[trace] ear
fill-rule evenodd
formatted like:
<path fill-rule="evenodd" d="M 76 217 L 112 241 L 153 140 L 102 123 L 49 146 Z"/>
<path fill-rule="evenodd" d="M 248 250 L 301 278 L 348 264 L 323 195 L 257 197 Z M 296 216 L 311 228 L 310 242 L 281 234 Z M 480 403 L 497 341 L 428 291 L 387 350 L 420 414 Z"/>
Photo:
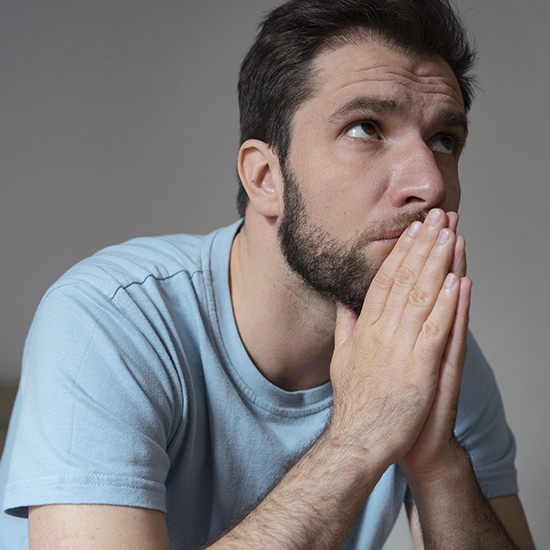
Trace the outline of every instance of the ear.
<path fill-rule="evenodd" d="M 240 148 L 238 158 L 238 174 L 250 200 L 250 207 L 254 208 L 260 215 L 267 217 L 278 217 L 282 211 L 283 181 L 277 156 L 265 142 L 259 140 L 251 139 L 243 143 Z"/>

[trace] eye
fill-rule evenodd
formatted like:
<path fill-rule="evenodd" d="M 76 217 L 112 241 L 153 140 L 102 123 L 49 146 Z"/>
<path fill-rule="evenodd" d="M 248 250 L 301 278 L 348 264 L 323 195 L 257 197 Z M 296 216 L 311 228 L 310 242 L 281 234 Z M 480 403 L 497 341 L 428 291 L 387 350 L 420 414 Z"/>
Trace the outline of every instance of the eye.
<path fill-rule="evenodd" d="M 453 154 L 456 149 L 456 145 L 455 141 L 452 136 L 446 135 L 442 135 L 435 140 L 431 147 L 433 151 L 440 152 L 446 154 Z"/>
<path fill-rule="evenodd" d="M 359 139 L 370 140 L 378 138 L 378 130 L 376 125 L 371 121 L 364 121 L 354 125 L 347 130 L 346 135 L 353 138 Z"/>

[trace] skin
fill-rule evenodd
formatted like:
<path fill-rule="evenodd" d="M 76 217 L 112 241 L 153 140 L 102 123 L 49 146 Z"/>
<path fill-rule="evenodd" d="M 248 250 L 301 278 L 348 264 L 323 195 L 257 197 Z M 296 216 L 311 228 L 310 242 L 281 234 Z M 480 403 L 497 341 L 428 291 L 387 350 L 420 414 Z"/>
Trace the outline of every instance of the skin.
<path fill-rule="evenodd" d="M 331 380 L 334 388 L 333 416 L 325 432 L 256 508 L 211 547 L 220 550 L 264 547 L 273 549 L 338 548 L 382 473 L 398 461 L 418 506 L 409 508 L 415 548 L 480 548 L 489 549 L 534 548 L 516 494 L 494 500 L 494 509 L 481 494 L 467 458 L 452 433 L 465 350 L 471 282 L 466 276 L 465 241 L 455 233 L 460 192 L 457 167 L 465 132 L 462 99 L 453 73 L 442 60 L 412 59 L 374 42 L 364 42 L 321 53 L 317 60 L 317 92 L 296 112 L 289 162 L 307 206 L 308 228 L 321 228 L 342 248 L 355 244 L 378 270 L 367 293 L 360 315 L 305 285 L 301 276 L 290 269 L 279 247 L 278 230 L 284 210 L 284 180 L 278 160 L 266 144 L 252 139 L 241 146 L 238 163 L 240 176 L 250 198 L 245 224 L 232 246 L 230 280 L 236 323 L 249 355 L 265 377 L 288 391 L 310 388 Z M 170 548 L 160 513 L 121 507 L 48 506 L 30 509 L 31 550 L 57 548 Z M 424 223 L 405 222 L 430 214 Z"/>

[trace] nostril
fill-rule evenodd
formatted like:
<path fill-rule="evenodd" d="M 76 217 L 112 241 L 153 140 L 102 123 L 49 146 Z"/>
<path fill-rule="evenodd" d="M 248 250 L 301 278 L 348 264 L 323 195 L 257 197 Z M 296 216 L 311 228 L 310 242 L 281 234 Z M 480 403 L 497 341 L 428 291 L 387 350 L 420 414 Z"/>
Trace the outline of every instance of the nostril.
<path fill-rule="evenodd" d="M 404 202 L 407 204 L 418 202 L 428 202 L 426 199 L 419 196 L 410 196 L 405 198 Z"/>

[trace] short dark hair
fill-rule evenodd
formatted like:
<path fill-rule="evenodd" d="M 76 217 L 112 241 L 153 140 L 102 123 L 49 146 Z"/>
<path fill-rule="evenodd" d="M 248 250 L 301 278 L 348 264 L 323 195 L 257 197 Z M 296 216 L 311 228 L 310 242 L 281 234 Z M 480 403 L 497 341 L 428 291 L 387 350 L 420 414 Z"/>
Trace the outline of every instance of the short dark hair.
<path fill-rule="evenodd" d="M 262 23 L 255 41 L 242 63 L 238 87 L 240 112 L 241 144 L 248 139 L 262 140 L 273 149 L 282 164 L 286 161 L 290 145 L 292 121 L 297 108 L 311 96 L 314 90 L 311 68 L 316 57 L 327 48 L 367 38 L 374 38 L 409 55 L 443 58 L 456 76 L 462 94 L 466 112 L 471 106 L 473 95 L 473 77 L 470 73 L 476 61 L 475 51 L 469 42 L 465 28 L 448 0 L 290 0 L 268 14 Z M 237 199 L 237 210 L 243 218 L 249 200 L 241 183 Z"/>

